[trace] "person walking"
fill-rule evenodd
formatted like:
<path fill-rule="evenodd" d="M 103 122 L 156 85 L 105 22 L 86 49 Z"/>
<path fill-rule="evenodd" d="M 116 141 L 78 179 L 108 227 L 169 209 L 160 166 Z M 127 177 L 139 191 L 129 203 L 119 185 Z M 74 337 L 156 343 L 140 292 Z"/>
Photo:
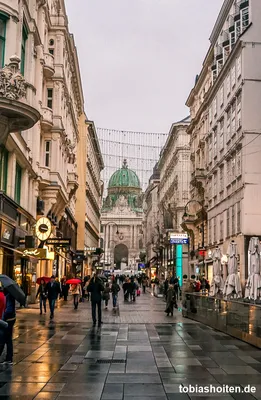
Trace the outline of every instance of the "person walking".
<path fill-rule="evenodd" d="M 143 290 L 143 294 L 145 294 L 146 293 L 147 279 L 146 277 L 143 277 L 142 282 Z"/>
<path fill-rule="evenodd" d="M 101 319 L 102 315 L 101 307 L 102 295 L 104 288 L 102 280 L 99 278 L 97 272 L 91 279 L 87 289 L 91 294 L 92 314 L 93 323 L 93 327 L 95 327 L 97 322 L 96 317 L 96 308 L 98 308 L 98 327 L 101 327 L 101 323 L 102 323 Z"/>
<path fill-rule="evenodd" d="M 44 306 L 44 311 L 46 314 L 46 303 L 47 297 L 46 288 L 46 284 L 44 280 L 42 278 L 36 295 L 36 300 L 39 294 L 40 298 L 40 315 L 42 315 L 42 309 Z"/>
<path fill-rule="evenodd" d="M 103 295 L 103 299 L 105 302 L 105 308 L 107 311 L 108 307 L 108 303 L 110 299 L 110 286 L 108 282 L 107 282 L 104 289 Z"/>
<path fill-rule="evenodd" d="M 176 299 L 179 299 L 179 293 L 180 289 L 179 280 L 177 277 L 175 277 L 173 282 L 175 294 L 176 295 Z"/>
<path fill-rule="evenodd" d="M 166 280 L 164 282 L 164 291 L 165 299 L 167 302 L 167 293 L 169 285 L 169 280 L 167 277 Z"/>
<path fill-rule="evenodd" d="M 73 296 L 74 309 L 77 310 L 78 308 L 79 300 L 79 296 L 82 296 L 82 293 L 81 284 L 75 284 L 71 285 L 71 292 Z"/>
<path fill-rule="evenodd" d="M 112 296 L 113 304 L 113 308 L 115 309 L 117 305 L 118 292 L 120 291 L 120 287 L 118 283 L 114 280 L 111 287 Z"/>
<path fill-rule="evenodd" d="M 4 336 L 3 341 L 1 344 L 0 352 L 0 356 L 2 355 L 5 345 L 7 346 L 7 350 L 6 357 L 5 361 L 2 363 L 12 365 L 13 363 L 13 328 L 16 320 L 16 316 L 15 299 L 11 294 L 4 289 L 4 293 L 6 301 L 6 307 L 3 315 L 3 319 L 8 325 L 4 332 Z"/>
<path fill-rule="evenodd" d="M 167 293 L 167 301 L 165 313 L 167 313 L 167 315 L 168 317 L 170 313 L 172 317 L 173 315 L 173 310 L 174 306 L 176 303 L 176 299 L 175 295 L 174 286 L 170 284 Z"/>
<path fill-rule="evenodd" d="M 70 285 L 66 284 L 67 279 L 66 276 L 64 276 L 61 282 L 61 289 L 62 295 L 64 299 L 64 301 L 67 301 L 68 297 L 69 290 L 69 286 Z"/>
<path fill-rule="evenodd" d="M 55 303 L 57 299 L 59 294 L 61 293 L 60 286 L 55 280 L 55 276 L 51 276 L 51 278 L 49 282 L 47 283 L 46 287 L 47 295 L 49 303 L 50 311 L 50 319 L 53 319 L 54 315 Z"/>

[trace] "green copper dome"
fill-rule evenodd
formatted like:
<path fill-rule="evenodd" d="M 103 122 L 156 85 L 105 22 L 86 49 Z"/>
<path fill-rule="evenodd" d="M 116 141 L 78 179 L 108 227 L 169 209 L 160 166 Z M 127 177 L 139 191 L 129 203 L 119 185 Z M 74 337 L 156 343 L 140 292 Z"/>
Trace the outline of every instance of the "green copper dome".
<path fill-rule="evenodd" d="M 127 187 L 140 188 L 140 182 L 138 177 L 134 171 L 129 169 L 128 168 L 126 160 L 125 159 L 122 168 L 116 171 L 110 178 L 108 188 L 118 188 Z"/>

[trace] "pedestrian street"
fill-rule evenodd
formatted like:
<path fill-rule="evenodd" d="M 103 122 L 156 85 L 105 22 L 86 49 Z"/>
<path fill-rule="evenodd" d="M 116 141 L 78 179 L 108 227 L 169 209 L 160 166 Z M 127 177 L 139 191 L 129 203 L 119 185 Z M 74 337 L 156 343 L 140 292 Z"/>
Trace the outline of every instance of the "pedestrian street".
<path fill-rule="evenodd" d="M 48 314 L 40 316 L 38 307 L 23 309 L 17 312 L 17 320 L 14 335 L 14 367 L 0 366 L 0 398 L 27 400 L 31 399 L 66 400 L 70 399 L 87 400 L 150 400 L 206 399 L 214 397 L 179 393 L 179 385 L 245 385 L 250 384 L 256 387 L 257 392 L 254 398 L 251 394 L 215 395 L 214 399 L 261 399 L 261 351 L 247 344 L 191 320 L 182 318 L 181 311 L 175 310 L 174 317 L 167 317 L 164 313 L 165 304 L 163 299 L 153 297 L 150 293 L 138 297 L 136 303 L 123 303 L 120 291 L 119 312 L 113 314 L 111 300 L 109 304 L 109 310 L 103 312 L 101 329 L 92 328 L 90 302 L 81 303 L 78 310 L 74 310 L 70 300 L 65 306 L 62 302 L 55 310 L 54 320 L 50 321 Z"/>

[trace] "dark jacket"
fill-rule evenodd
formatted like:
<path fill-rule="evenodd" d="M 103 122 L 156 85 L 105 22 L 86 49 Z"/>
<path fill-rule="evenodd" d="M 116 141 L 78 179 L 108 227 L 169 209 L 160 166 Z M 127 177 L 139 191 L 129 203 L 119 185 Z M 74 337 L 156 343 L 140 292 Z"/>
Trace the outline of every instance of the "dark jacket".
<path fill-rule="evenodd" d="M 113 282 L 111 287 L 111 291 L 114 296 L 117 295 L 120 290 L 120 286 L 115 282 Z"/>
<path fill-rule="evenodd" d="M 6 307 L 5 311 L 3 315 L 3 320 L 8 322 L 10 320 L 14 320 L 16 316 L 15 299 L 10 293 L 7 293 L 6 296 Z"/>
<path fill-rule="evenodd" d="M 36 295 L 36 299 L 37 298 L 39 294 L 40 296 L 41 297 L 47 297 L 46 285 L 40 284 Z"/>
<path fill-rule="evenodd" d="M 91 301 L 96 302 L 100 302 L 102 299 L 102 293 L 104 289 L 104 286 L 102 281 L 100 278 L 96 277 L 97 278 L 92 278 L 87 288 L 87 291 L 91 293 Z"/>
<path fill-rule="evenodd" d="M 60 286 L 57 282 L 53 282 L 53 284 L 50 282 L 48 282 L 46 286 L 46 290 L 48 294 L 48 299 L 51 300 L 55 300 L 57 299 L 59 294 L 61 293 Z"/>

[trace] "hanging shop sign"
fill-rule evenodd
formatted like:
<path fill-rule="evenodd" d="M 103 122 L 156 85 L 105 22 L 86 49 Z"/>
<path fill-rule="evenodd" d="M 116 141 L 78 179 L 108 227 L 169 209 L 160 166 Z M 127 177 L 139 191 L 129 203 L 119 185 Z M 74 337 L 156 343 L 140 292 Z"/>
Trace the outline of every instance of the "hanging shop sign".
<path fill-rule="evenodd" d="M 14 243 L 14 234 L 15 228 L 9 225 L 2 221 L 1 230 L 1 242 L 2 242 L 9 245 L 13 245 Z"/>
<path fill-rule="evenodd" d="M 170 232 L 169 234 L 169 238 L 170 244 L 188 244 L 189 242 L 188 234 L 186 233 L 180 233 Z"/>
<path fill-rule="evenodd" d="M 70 246 L 71 244 L 71 238 L 50 238 L 46 240 L 46 244 L 48 245 L 52 245 L 56 247 L 63 247 Z"/>
<path fill-rule="evenodd" d="M 46 249 L 38 248 L 30 248 L 32 249 L 27 249 L 23 250 L 23 257 L 34 257 L 40 259 L 46 259 L 47 257 L 47 251 Z"/>

